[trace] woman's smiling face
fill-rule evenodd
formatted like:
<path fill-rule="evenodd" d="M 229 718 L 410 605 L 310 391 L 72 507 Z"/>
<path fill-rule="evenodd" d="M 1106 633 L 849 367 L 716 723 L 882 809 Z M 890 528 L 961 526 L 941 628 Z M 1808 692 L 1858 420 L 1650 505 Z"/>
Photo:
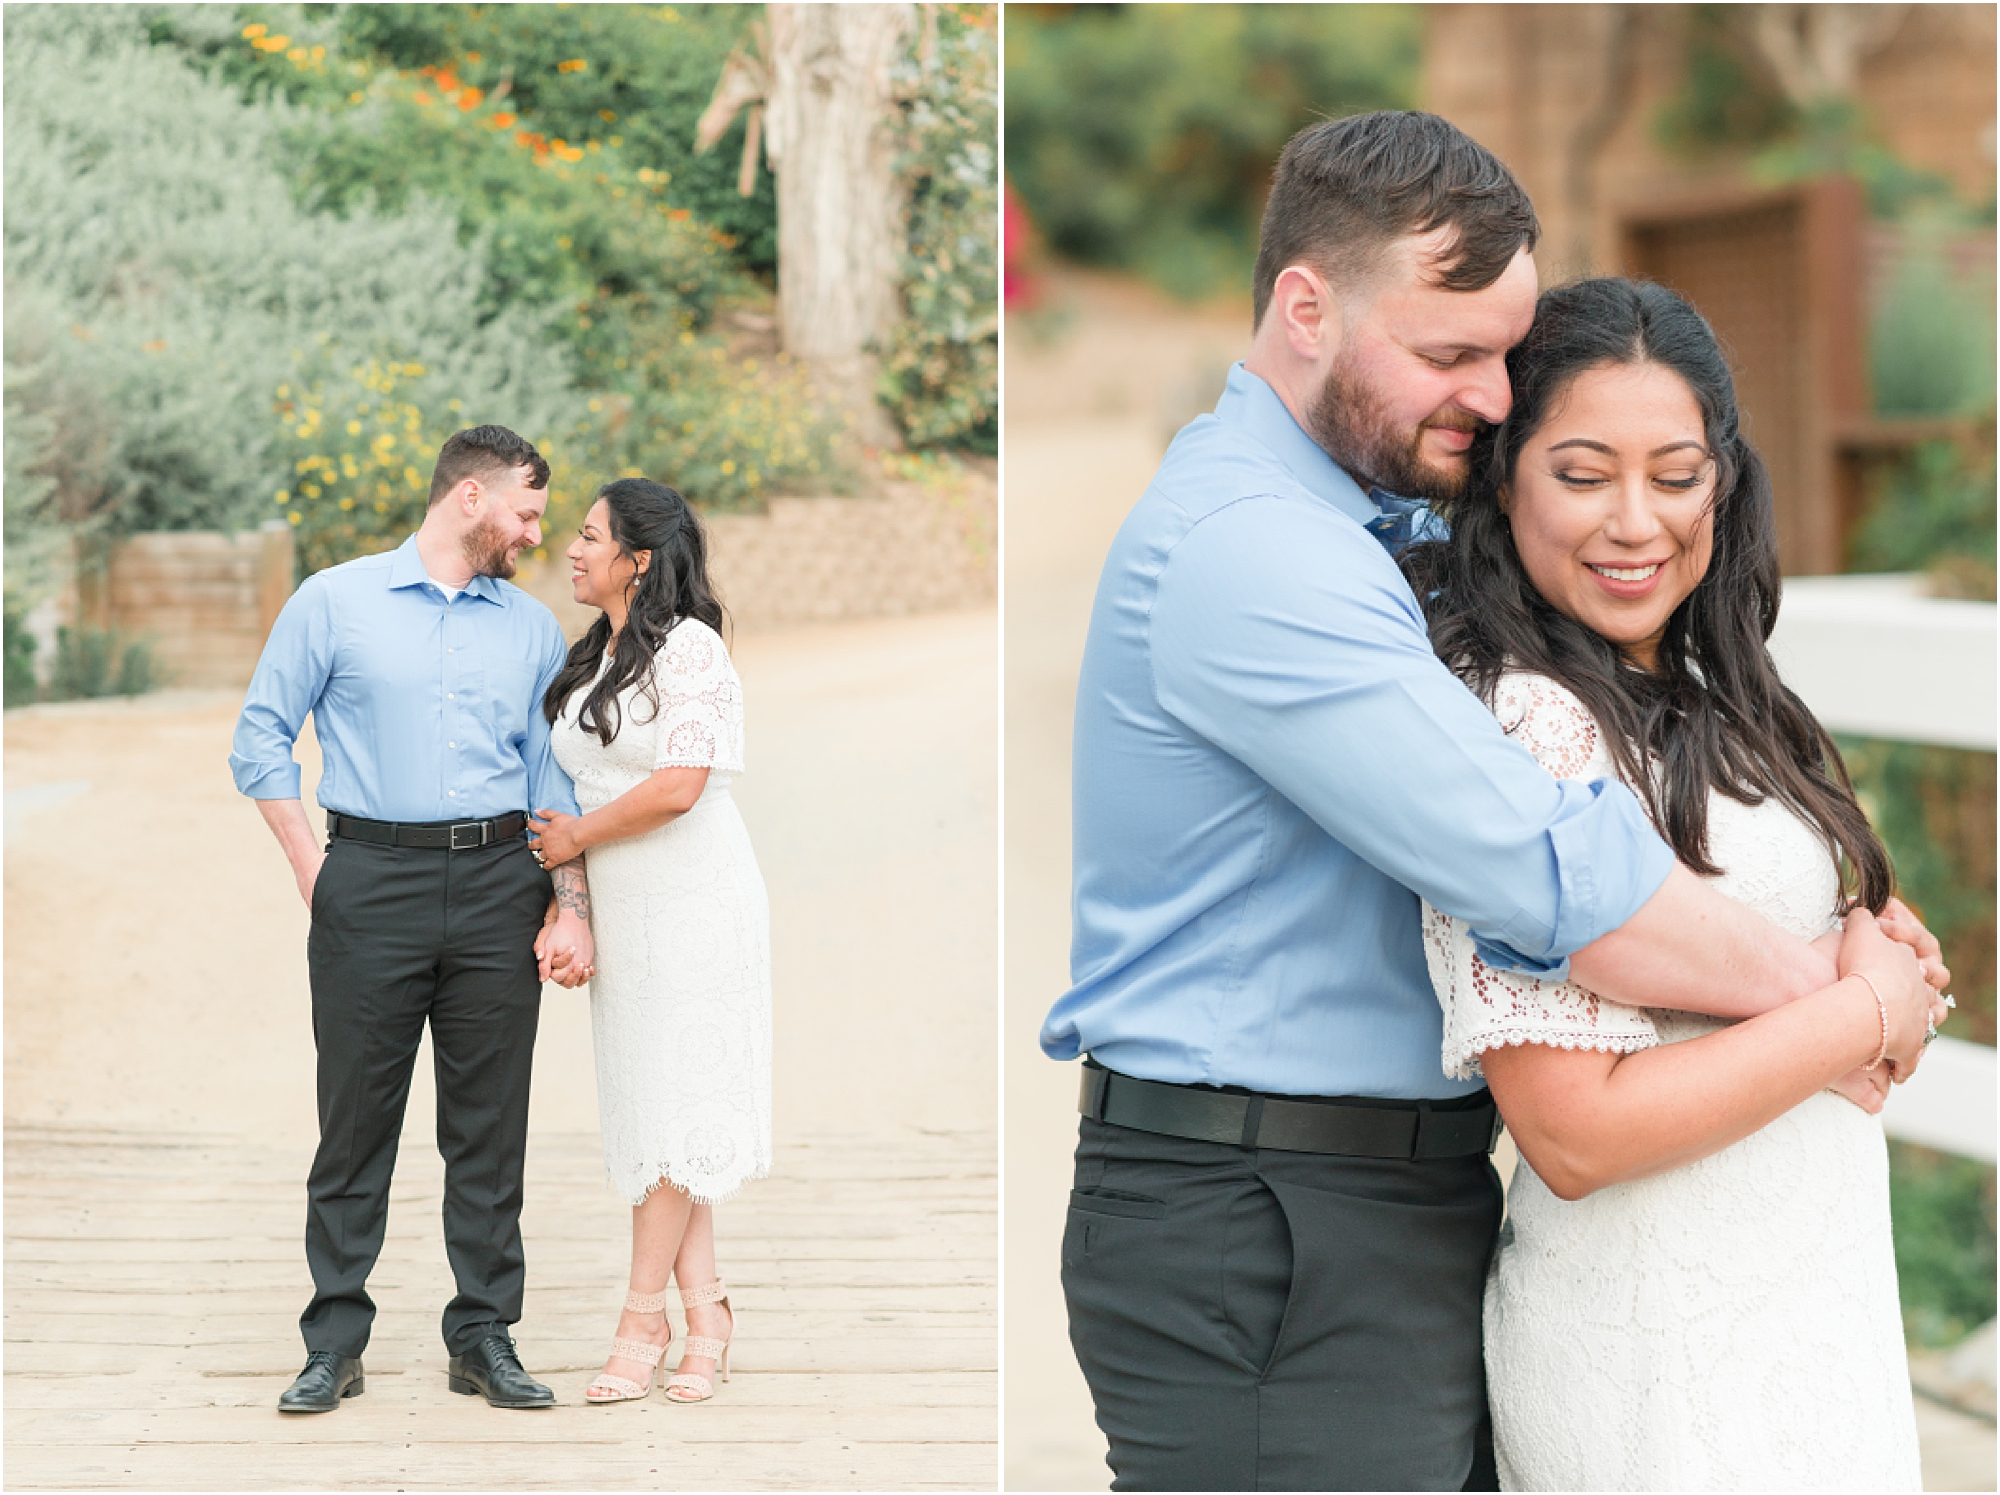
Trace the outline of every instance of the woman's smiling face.
<path fill-rule="evenodd" d="M 1595 366 L 1579 374 L 1520 452 L 1512 478 L 1500 495 L 1518 554 L 1532 584 L 1555 609 L 1615 644 L 1640 666 L 1652 669 L 1669 617 L 1706 574 L 1712 554 L 1712 510 L 1718 471 L 1695 397 L 1680 375 L 1656 363 Z"/>
<path fill-rule="evenodd" d="M 626 555 L 611 534 L 609 511 L 606 501 L 600 498 L 591 506 L 577 537 L 565 554 L 571 563 L 573 597 L 579 604 L 604 608 L 622 603 L 628 589 L 643 568 Z"/>

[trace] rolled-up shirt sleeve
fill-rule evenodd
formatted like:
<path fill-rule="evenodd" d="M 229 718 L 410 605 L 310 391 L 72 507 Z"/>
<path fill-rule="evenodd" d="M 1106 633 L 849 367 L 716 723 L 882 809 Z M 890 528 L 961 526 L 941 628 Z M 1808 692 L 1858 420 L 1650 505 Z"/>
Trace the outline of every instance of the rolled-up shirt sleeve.
<path fill-rule="evenodd" d="M 262 651 L 234 731 L 229 762 L 235 785 L 241 793 L 256 800 L 301 798 L 302 772 L 292 753 L 306 716 L 321 696 L 330 675 L 336 642 L 326 587 L 309 577 L 285 604 Z"/>
<path fill-rule="evenodd" d="M 542 704 L 551 685 L 567 660 L 568 644 L 552 617 L 546 632 L 541 663 L 536 677 L 535 698 L 522 751 L 529 781 L 533 810 L 551 809 L 573 816 L 581 813 L 570 778 L 553 756 L 551 727 Z"/>
<path fill-rule="evenodd" d="M 1465 921 L 1488 964 L 1565 980 L 1570 955 L 1628 920 L 1662 884 L 1674 860 L 1629 791 L 1613 781 L 1578 783 L 1553 780 L 1433 654 L 1415 598 L 1377 544 L 1359 526 L 1325 506 L 1288 498 L 1249 498 L 1224 507 L 1195 524 L 1165 558 L 1150 620 L 1155 695 L 1163 710 L 1244 764 L 1357 855 L 1437 908 Z M 1285 506 L 1275 528 L 1298 542 L 1274 546 L 1271 503 Z M 1217 596 L 1245 599 L 1225 614 L 1214 605 Z"/>

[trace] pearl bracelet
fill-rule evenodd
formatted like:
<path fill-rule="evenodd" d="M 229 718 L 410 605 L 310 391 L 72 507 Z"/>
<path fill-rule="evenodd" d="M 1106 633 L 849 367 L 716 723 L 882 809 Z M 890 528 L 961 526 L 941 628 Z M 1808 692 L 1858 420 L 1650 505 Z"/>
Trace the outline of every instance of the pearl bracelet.
<path fill-rule="evenodd" d="M 1888 1021 L 1885 1001 L 1872 979 L 1857 969 L 1849 974 L 1854 977 L 1863 981 L 1871 991 L 1877 1004 L 1881 1025 L 1881 1041 L 1877 1054 L 1874 1059 L 1863 1067 L 1867 1070 L 1872 1070 L 1880 1066 L 1885 1057 L 1888 1034 Z"/>

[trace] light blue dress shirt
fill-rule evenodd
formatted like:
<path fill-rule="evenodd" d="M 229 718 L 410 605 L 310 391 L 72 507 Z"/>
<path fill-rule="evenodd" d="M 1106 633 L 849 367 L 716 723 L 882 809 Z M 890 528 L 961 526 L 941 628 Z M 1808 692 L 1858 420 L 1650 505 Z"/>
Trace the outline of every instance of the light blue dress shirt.
<path fill-rule="evenodd" d="M 568 654 L 561 630 L 549 609 L 506 581 L 481 575 L 451 600 L 428 578 L 413 535 L 393 552 L 358 558 L 309 576 L 285 605 L 263 650 L 235 730 L 230 763 L 237 789 L 256 799 L 300 798 L 301 770 L 291 754 L 306 714 L 311 711 L 324 765 L 316 796 L 322 808 L 361 818 L 404 823 L 487 819 L 530 808 L 579 813 L 571 781 L 555 761 L 540 701 Z"/>
<path fill-rule="evenodd" d="M 1079 683 L 1073 755 L 1073 987 L 1056 1002 L 1040 1034 L 1044 1051 L 1063 1060 L 1088 1052 L 1119 1073 L 1173 1082 L 1235 1085 L 1280 1094 L 1446 1099 L 1479 1088 L 1441 1072 L 1441 1017 L 1421 948 L 1419 896 L 1468 922 L 1492 963 L 1564 977 L 1569 955 L 1627 920 L 1664 882 L 1673 858 L 1624 786 L 1555 781 L 1432 653 L 1419 604 L 1389 554 L 1368 529 L 1383 513 L 1297 424 L 1269 386 L 1238 364 L 1215 411 L 1183 429 L 1111 547 L 1096 596 Z"/>

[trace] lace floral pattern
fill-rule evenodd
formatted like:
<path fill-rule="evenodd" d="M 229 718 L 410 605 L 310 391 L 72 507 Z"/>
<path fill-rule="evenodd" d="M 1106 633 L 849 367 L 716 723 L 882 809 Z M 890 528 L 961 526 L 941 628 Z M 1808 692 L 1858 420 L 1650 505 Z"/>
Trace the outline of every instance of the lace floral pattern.
<path fill-rule="evenodd" d="M 701 1202 L 716 1202 L 770 1169 L 771 1037 L 768 913 L 765 887 L 728 785 L 744 765 L 741 687 L 719 635 L 696 620 L 681 620 L 656 656 L 652 680 L 657 709 L 637 683 L 620 695 L 621 729 L 608 747 L 575 726 L 574 711 L 588 691 L 577 691 L 552 730 L 553 748 L 586 813 L 605 805 L 663 767 L 709 767 L 703 795 L 687 813 L 653 832 L 591 848 L 587 855 L 597 967 L 591 986 L 593 1036 L 607 1174 L 622 1197 L 637 1205 L 663 1178 Z"/>
<path fill-rule="evenodd" d="M 1574 1203 L 1559 1200 L 1524 1161 L 1516 1170 L 1485 1298 L 1485 1358 L 1503 1490 L 1916 1490 L 1921 1481 L 1888 1215 L 1886 1151 L 1879 1120 L 1824 1092 L 1727 1150 L 1655 1177 L 1605 1189 Z M 1425 951 L 1445 1015 L 1444 1062 L 1458 1073 L 1476 1072 L 1478 1053 L 1508 1043 L 1622 1052 L 1699 1037 L 1725 1025 L 1702 1015 L 1622 1007 L 1579 988 L 1485 967 L 1462 924 L 1425 908 Z M 1713 885 L 1788 931 L 1810 939 L 1831 928 L 1839 884 L 1830 855 L 1815 833 L 1776 801 L 1752 807 L 1716 795 L 1710 802 L 1710 854 L 1725 871 Z M 1495 696 L 1496 717 L 1557 776 L 1592 780 L 1614 774 L 1596 725 L 1574 695 L 1543 677 L 1509 675 Z"/>

